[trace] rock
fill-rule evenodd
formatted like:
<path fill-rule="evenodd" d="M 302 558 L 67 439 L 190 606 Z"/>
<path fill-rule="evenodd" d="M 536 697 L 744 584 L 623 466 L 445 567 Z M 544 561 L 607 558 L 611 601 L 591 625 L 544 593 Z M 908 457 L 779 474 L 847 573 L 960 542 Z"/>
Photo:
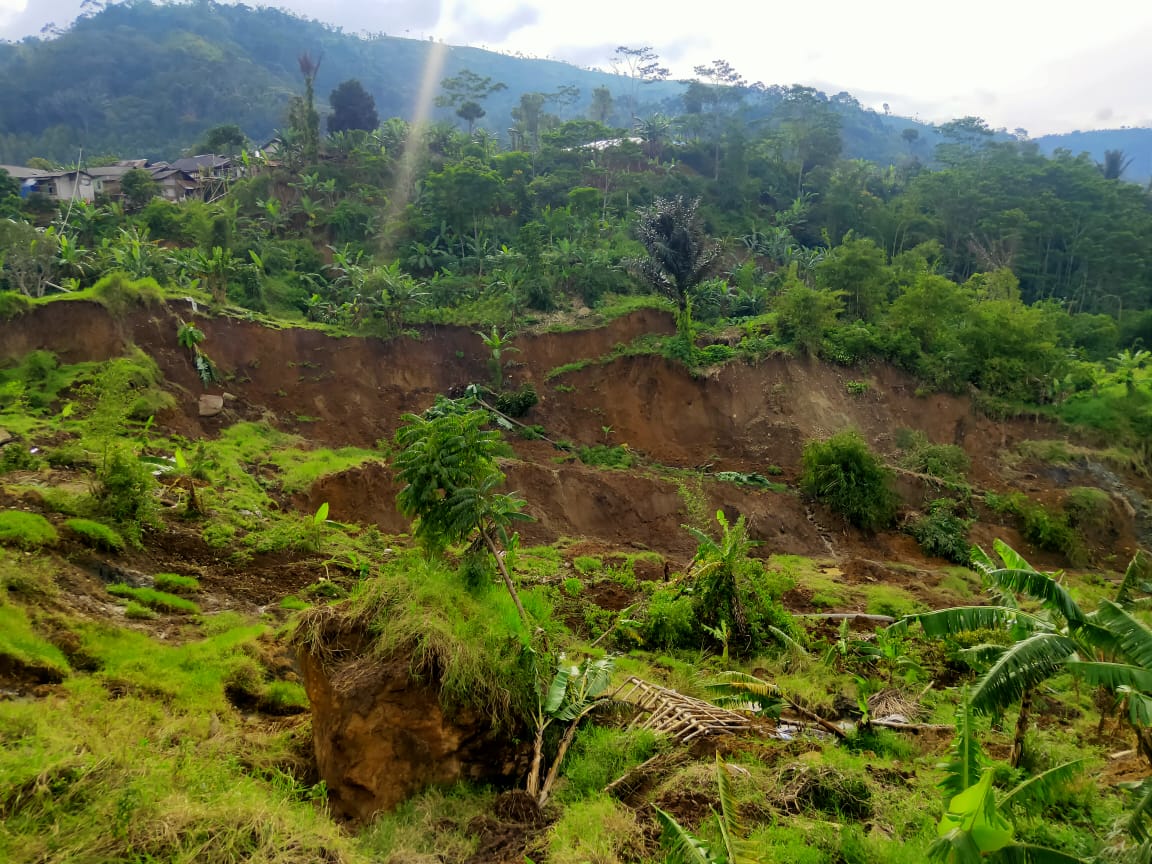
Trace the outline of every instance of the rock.
<path fill-rule="evenodd" d="M 364 821 L 380 810 L 390 810 L 428 785 L 449 785 L 464 779 L 480 783 L 509 782 L 527 771 L 529 733 L 519 730 L 520 745 L 513 744 L 513 730 L 494 731 L 487 721 L 465 707 L 446 715 L 435 687 L 411 679 L 411 658 L 402 654 L 385 661 L 361 657 L 348 661 L 347 675 L 342 675 L 343 667 L 328 668 L 318 657 L 305 650 L 299 655 L 304 683 L 312 708 L 313 741 L 318 770 L 329 790 L 329 805 L 337 816 Z M 350 651 L 345 656 L 355 658 L 359 651 Z"/>
<path fill-rule="evenodd" d="M 1 447 L 15 440 L 15 437 L 4 428 L 0 427 L 0 447 Z"/>
<path fill-rule="evenodd" d="M 199 402 L 199 417 L 212 417 L 221 413 L 224 406 L 224 400 L 223 396 L 205 394 L 200 397 Z"/>
<path fill-rule="evenodd" d="M 223 401 L 230 403 L 237 401 L 238 397 L 231 393 L 227 392 L 222 394 Z"/>
<path fill-rule="evenodd" d="M 584 306 L 579 308 L 576 312 L 576 317 L 584 318 L 590 316 L 592 313 L 590 307 Z"/>

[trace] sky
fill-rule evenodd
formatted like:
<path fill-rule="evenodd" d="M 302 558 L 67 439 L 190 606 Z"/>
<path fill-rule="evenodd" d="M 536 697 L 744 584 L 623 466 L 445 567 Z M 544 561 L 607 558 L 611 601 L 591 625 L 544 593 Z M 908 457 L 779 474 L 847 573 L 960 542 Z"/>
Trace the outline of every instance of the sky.
<path fill-rule="evenodd" d="M 690 77 L 694 65 L 726 59 L 750 82 L 813 85 L 831 94 L 845 89 L 868 106 L 934 123 L 969 114 L 985 118 L 994 127 L 1027 130 L 1032 136 L 1081 129 L 1152 126 L 1148 83 L 1152 75 L 1152 4 L 1144 0 L 1112 0 L 1105 16 L 1078 6 L 1021 0 L 969 0 L 965 5 L 913 0 L 862 3 L 857 0 L 827 0 L 817 5 L 753 3 L 748 0 L 710 0 L 702 4 L 659 4 L 636 0 L 330 0 L 248 1 L 252 5 L 275 5 L 340 26 L 350 32 L 384 32 L 548 57 L 605 69 L 616 45 L 653 46 L 676 77 Z M 79 13 L 82 0 L 0 0 L 0 38 L 15 39 L 38 34 L 47 23 L 65 26 Z"/>

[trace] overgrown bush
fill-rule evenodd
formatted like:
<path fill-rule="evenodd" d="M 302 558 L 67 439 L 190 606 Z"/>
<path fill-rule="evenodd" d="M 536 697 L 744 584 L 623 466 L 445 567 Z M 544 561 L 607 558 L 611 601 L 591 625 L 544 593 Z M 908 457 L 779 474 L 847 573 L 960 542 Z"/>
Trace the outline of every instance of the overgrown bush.
<path fill-rule="evenodd" d="M 629 449 L 623 446 L 596 445 L 588 447 L 581 447 L 577 452 L 578 458 L 585 464 L 593 466 L 617 469 L 628 469 L 633 463 L 633 457 Z"/>
<path fill-rule="evenodd" d="M 509 393 L 502 393 L 495 399 L 495 406 L 501 413 L 514 418 L 520 418 L 526 415 L 531 408 L 538 404 L 539 398 L 534 386 L 530 382 L 524 384 L 516 391 Z"/>
<path fill-rule="evenodd" d="M 970 561 L 970 545 L 967 536 L 973 521 L 960 515 L 960 505 L 950 499 L 938 499 L 930 503 L 925 514 L 910 524 L 908 531 L 916 540 L 925 554 L 945 559 L 966 566 Z"/>
<path fill-rule="evenodd" d="M 154 524 L 156 482 L 149 470 L 125 446 L 113 446 L 96 477 L 94 496 L 99 514 L 121 526 L 133 543 L 138 543 L 143 528 Z"/>
<path fill-rule="evenodd" d="M 699 647 L 698 621 L 692 597 L 673 589 L 668 588 L 656 591 L 650 599 L 641 631 L 641 636 L 644 646 L 650 650 L 671 650 L 679 648 Z"/>
<path fill-rule="evenodd" d="M 11 545 L 26 549 L 30 549 L 53 544 L 59 539 L 56 530 L 42 515 L 16 510 L 0 511 L 0 544 Z"/>
<path fill-rule="evenodd" d="M 874 532 L 890 525 L 897 511 L 897 499 L 890 487 L 891 472 L 883 465 L 856 430 L 845 430 L 823 441 L 811 441 L 803 448 L 801 486 L 803 491 L 841 515 L 852 524 L 866 531 Z"/>
<path fill-rule="evenodd" d="M 69 529 L 83 542 L 87 545 L 108 552 L 119 552 L 123 550 L 125 542 L 122 536 L 112 528 L 97 521 L 83 518 L 73 518 L 65 521 L 65 526 Z"/>
<path fill-rule="evenodd" d="M 1086 563 L 1086 555 L 1081 537 L 1075 528 L 1070 525 L 1067 513 L 1056 513 L 1049 510 L 1042 504 L 1031 500 L 1023 493 L 1016 492 L 1005 495 L 990 493 L 985 494 L 985 503 L 995 512 L 1014 517 L 1026 539 L 1040 549 L 1063 554 L 1075 567 Z"/>
<path fill-rule="evenodd" d="M 16 471 L 34 471 L 40 468 L 40 460 L 27 447 L 17 443 L 12 443 L 0 449 L 0 475 Z"/>
<path fill-rule="evenodd" d="M 31 301 L 23 295 L 13 291 L 0 290 L 0 320 L 10 320 L 26 313 L 31 307 Z"/>
<path fill-rule="evenodd" d="M 897 447 L 903 451 L 901 461 L 903 467 L 916 472 L 952 482 L 963 482 L 971 466 L 970 460 L 966 453 L 957 445 L 933 444 L 923 432 L 903 429 L 897 432 L 896 439 Z"/>

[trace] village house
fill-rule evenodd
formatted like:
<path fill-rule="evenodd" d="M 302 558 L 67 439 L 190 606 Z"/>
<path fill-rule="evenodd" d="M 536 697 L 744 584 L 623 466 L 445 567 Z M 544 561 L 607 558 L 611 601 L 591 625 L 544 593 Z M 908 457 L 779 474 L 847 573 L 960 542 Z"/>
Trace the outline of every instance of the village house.
<path fill-rule="evenodd" d="M 75 170 L 49 171 L 18 166 L 0 165 L 0 169 L 7 173 L 20 184 L 20 193 L 23 198 L 33 194 L 39 194 L 56 201 L 82 200 L 88 202 L 93 202 L 98 191 L 95 179 L 87 171 Z"/>

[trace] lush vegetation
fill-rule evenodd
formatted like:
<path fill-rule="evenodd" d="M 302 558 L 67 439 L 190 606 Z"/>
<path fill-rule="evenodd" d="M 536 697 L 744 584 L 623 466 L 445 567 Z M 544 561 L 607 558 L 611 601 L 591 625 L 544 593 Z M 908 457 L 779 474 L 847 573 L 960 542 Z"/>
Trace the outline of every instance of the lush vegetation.
<path fill-rule="evenodd" d="M 165 202 L 147 182 L 128 182 L 123 199 L 57 205 L 0 180 L 0 329 L 84 310 L 110 325 L 124 356 L 82 364 L 39 350 L 0 366 L 0 553 L 0 687 L 17 697 L 0 701 L 0 858 L 7 860 L 420 861 L 469 859 L 508 800 L 485 788 L 430 789 L 365 824 L 338 830 L 300 728 L 281 719 L 308 706 L 285 649 L 358 653 L 353 672 L 367 677 L 401 664 L 413 680 L 434 684 L 446 711 L 474 714 L 523 747 L 517 784 L 532 800 L 527 839 L 508 859 L 615 864 L 664 860 L 846 862 L 1148 860 L 1152 786 L 1126 791 L 1114 780 L 1147 778 L 1152 759 L 1152 637 L 1147 612 L 1152 573 L 1143 554 L 1118 573 L 1117 526 L 1141 532 L 1152 453 L 1151 203 L 1107 166 L 994 133 L 973 117 L 928 130 L 807 88 L 750 86 L 719 60 L 688 84 L 665 82 L 650 48 L 619 48 L 625 79 L 454 51 L 436 99 L 439 122 L 416 128 L 399 118 L 416 79 L 400 73 L 436 47 L 382 36 L 358 41 L 268 9 L 143 2 L 110 6 L 57 38 L 0 47 L 3 158 L 60 157 L 76 142 L 62 116 L 88 118 L 89 144 L 125 157 L 201 141 L 241 167 L 202 201 Z M 377 424 L 361 448 L 308 440 L 315 416 L 229 401 L 212 434 L 190 441 L 189 395 L 243 389 L 257 367 L 224 369 L 221 320 L 296 337 L 352 336 L 416 346 L 442 326 L 477 345 L 473 380 Z M 787 464 L 714 471 L 715 453 L 664 466 L 602 420 L 595 381 L 632 362 L 708 392 L 739 364 L 836 379 Z M 520 535 L 537 503 L 504 487 L 521 447 L 596 486 L 635 480 L 686 524 L 666 555 L 635 536 L 623 552 L 575 537 L 526 548 Z M 930 412 L 967 394 L 982 426 L 1026 415 L 1079 441 L 1021 441 L 997 461 L 964 445 L 965 419 L 943 439 L 907 429 L 844 430 L 839 407 L 870 408 L 888 374 L 912 383 L 905 403 Z M 761 737 L 732 734 L 698 751 L 643 727 L 612 696 L 631 676 L 752 715 Z M 542 348 L 525 331 L 557 337 L 628 313 L 661 329 L 522 376 Z M 326 489 L 324 480 L 356 469 L 371 496 L 389 471 L 406 534 L 390 537 Z M 1039 554 L 1093 571 L 1045 573 L 1002 542 L 988 555 L 969 539 L 1010 526 Z M 291 366 L 291 381 L 339 399 L 340 381 L 310 358 Z M 856 558 L 770 554 L 803 532 L 832 552 L 844 537 Z M 145 106 L 135 89 L 159 50 L 174 74 Z M 562 420 L 579 442 L 557 439 L 544 414 L 579 390 L 579 411 Z M 771 496 L 783 516 L 758 525 L 738 511 L 740 501 Z M 63 57 L 102 107 L 97 118 L 58 71 Z M 775 404 L 789 396 L 782 376 L 754 397 Z M 27 83 L 53 88 L 54 99 L 29 98 Z M 143 340 L 181 385 L 127 338 Z M 249 146 L 278 128 L 273 148 Z"/>

